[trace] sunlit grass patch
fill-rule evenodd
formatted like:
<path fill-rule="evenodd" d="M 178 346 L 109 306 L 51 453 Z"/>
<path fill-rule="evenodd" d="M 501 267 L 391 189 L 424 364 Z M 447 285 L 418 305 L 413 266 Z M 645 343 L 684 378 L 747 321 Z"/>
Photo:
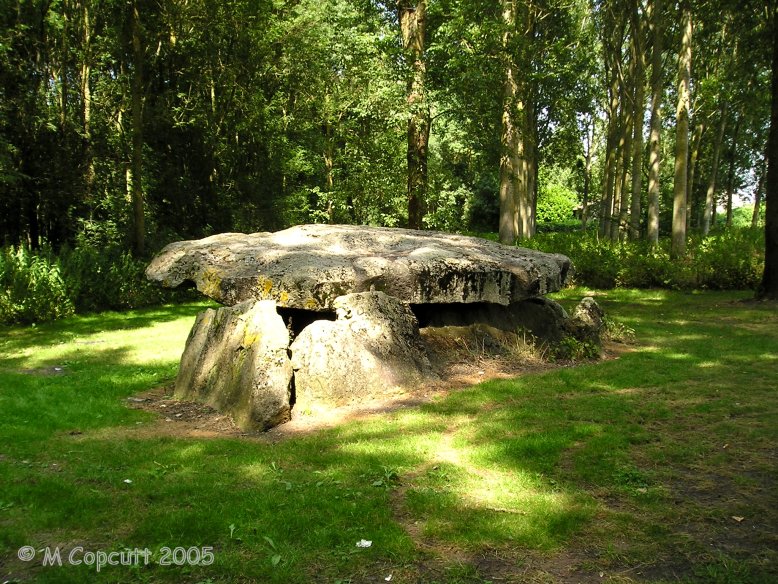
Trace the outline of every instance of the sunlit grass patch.
<path fill-rule="evenodd" d="M 424 405 L 377 414 L 278 442 L 263 439 L 174 437 L 134 431 L 165 423 L 152 414 L 127 408 L 127 397 L 172 381 L 189 327 L 201 304 L 70 319 L 34 328 L 9 328 L 0 339 L 0 474 L 3 478 L 0 508 L 0 579 L 19 574 L 40 582 L 311 582 L 368 582 L 394 574 L 392 582 L 417 582 L 419 569 L 430 568 L 429 582 L 484 582 L 520 572 L 518 563 L 532 557 L 538 574 L 554 574 L 554 557 L 574 558 L 569 574 L 597 580 L 661 582 L 674 573 L 691 582 L 721 581 L 772 582 L 776 572 L 775 449 L 778 438 L 778 311 L 772 306 L 741 303 L 742 293 L 688 294 L 665 291 L 616 290 L 595 294 L 607 313 L 636 331 L 633 345 L 616 359 L 484 383 L 445 395 Z M 23 564 L 14 559 L 17 548 L 28 544 L 120 549 L 124 547 L 214 546 L 213 566 L 152 566 L 134 569 L 110 568 L 99 574 L 85 566 L 57 569 Z M 573 305 L 583 293 L 575 290 L 562 292 L 561 301 Z"/>

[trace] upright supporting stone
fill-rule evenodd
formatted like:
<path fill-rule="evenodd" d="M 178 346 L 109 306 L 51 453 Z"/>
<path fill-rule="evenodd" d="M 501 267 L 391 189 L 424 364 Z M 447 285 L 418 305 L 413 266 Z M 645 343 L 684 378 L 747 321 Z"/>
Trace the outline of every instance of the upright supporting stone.
<path fill-rule="evenodd" d="M 292 361 L 295 372 L 296 407 L 304 412 L 315 410 L 320 406 L 338 406 L 378 397 L 386 397 L 388 391 L 399 388 L 415 389 L 426 381 L 437 379 L 422 344 L 416 319 L 406 304 L 381 292 L 362 292 L 338 297 L 334 303 L 337 315 L 337 321 L 320 320 L 306 327 L 291 345 Z"/>
<path fill-rule="evenodd" d="M 566 328 L 571 335 L 580 341 L 593 343 L 597 345 L 601 345 L 601 334 L 605 324 L 603 310 L 592 297 L 584 297 L 574 309 L 570 319 L 565 322 Z"/>
<path fill-rule="evenodd" d="M 249 301 L 217 310 L 209 309 L 199 314 L 187 341 L 176 382 L 174 395 L 176 399 L 201 401 L 220 411 L 230 413 L 236 424 L 246 430 L 265 430 L 290 420 L 290 400 L 293 370 L 288 356 L 289 334 L 281 317 L 277 314 L 275 302 L 270 300 L 257 302 Z"/>

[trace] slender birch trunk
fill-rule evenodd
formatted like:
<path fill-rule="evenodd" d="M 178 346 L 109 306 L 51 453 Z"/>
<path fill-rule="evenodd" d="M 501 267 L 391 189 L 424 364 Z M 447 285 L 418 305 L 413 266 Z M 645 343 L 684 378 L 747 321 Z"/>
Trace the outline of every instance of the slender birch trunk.
<path fill-rule="evenodd" d="M 682 41 L 679 56 L 678 89 L 678 102 L 676 112 L 676 140 L 672 231 L 671 255 L 676 258 L 684 255 L 686 250 L 686 198 L 688 175 L 689 125 L 690 84 L 692 53 L 692 36 L 693 30 L 691 8 L 688 0 L 683 0 L 682 5 Z"/>
<path fill-rule="evenodd" d="M 652 56 L 651 91 L 651 111 L 649 149 L 648 212 L 647 238 L 650 243 L 657 244 L 659 236 L 659 200 L 660 190 L 661 138 L 662 116 L 661 110 L 662 100 L 662 32 L 661 0 L 654 0 L 649 5 L 653 42 Z"/>
<path fill-rule="evenodd" d="M 726 128 L 728 107 L 727 102 L 724 102 L 722 106 L 719 127 L 713 150 L 711 171 L 707 188 L 705 207 L 702 224 L 702 232 L 704 236 L 707 236 L 710 230 L 715 212 L 715 206 L 716 204 L 715 195 L 721 149 Z"/>

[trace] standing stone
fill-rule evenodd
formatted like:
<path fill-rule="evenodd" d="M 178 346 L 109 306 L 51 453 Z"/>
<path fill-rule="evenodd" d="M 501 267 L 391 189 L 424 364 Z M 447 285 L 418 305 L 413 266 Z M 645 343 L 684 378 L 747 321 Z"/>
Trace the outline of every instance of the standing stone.
<path fill-rule="evenodd" d="M 176 399 L 201 401 L 220 411 L 231 414 L 236 424 L 246 430 L 265 430 L 290 420 L 290 399 L 293 370 L 288 354 L 289 335 L 282 318 L 277 314 L 275 302 L 269 300 L 256 302 L 250 301 L 216 310 L 209 309 L 199 314 L 187 341 L 182 357 L 174 393 Z"/>
<path fill-rule="evenodd" d="M 601 345 L 601 333 L 605 323 L 603 310 L 592 297 L 584 297 L 573 311 L 570 319 L 565 322 L 565 326 L 571 335 L 581 342 L 591 342 L 597 345 Z"/>
<path fill-rule="evenodd" d="M 406 304 L 382 292 L 361 292 L 338 297 L 333 304 L 338 318 L 334 321 L 320 320 L 306 327 L 291 345 L 292 361 L 295 372 L 296 407 L 305 413 L 314 410 L 319 406 L 340 406 L 376 397 L 385 397 L 391 390 L 416 388 L 427 381 L 437 379 L 422 344 L 416 319 Z"/>

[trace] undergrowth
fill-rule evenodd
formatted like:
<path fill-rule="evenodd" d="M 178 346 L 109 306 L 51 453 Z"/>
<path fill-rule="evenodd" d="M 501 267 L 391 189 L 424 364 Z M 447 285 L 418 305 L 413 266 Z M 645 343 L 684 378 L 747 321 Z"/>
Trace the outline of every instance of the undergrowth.
<path fill-rule="evenodd" d="M 75 314 L 108 309 L 123 310 L 161 304 L 170 300 L 185 297 L 186 293 L 173 293 L 163 290 L 147 281 L 144 275 L 146 262 L 133 257 L 131 253 L 118 246 L 97 247 L 85 245 L 75 248 L 65 248 L 56 254 L 46 247 L 34 252 L 23 246 L 0 248 L 0 324 L 36 323 L 54 320 Z"/>
<path fill-rule="evenodd" d="M 575 283 L 600 289 L 623 288 L 663 288 L 684 290 L 695 289 L 730 290 L 755 289 L 761 279 L 764 268 L 764 233 L 762 229 L 744 228 L 732 228 L 712 234 L 706 238 L 694 234 L 688 239 L 686 256 L 679 259 L 670 259 L 670 239 L 662 239 L 656 247 L 645 241 L 613 241 L 598 238 L 596 232 L 576 233 L 571 232 L 539 233 L 534 239 L 521 241 L 520 246 L 567 255 L 571 259 L 575 268 Z"/>

